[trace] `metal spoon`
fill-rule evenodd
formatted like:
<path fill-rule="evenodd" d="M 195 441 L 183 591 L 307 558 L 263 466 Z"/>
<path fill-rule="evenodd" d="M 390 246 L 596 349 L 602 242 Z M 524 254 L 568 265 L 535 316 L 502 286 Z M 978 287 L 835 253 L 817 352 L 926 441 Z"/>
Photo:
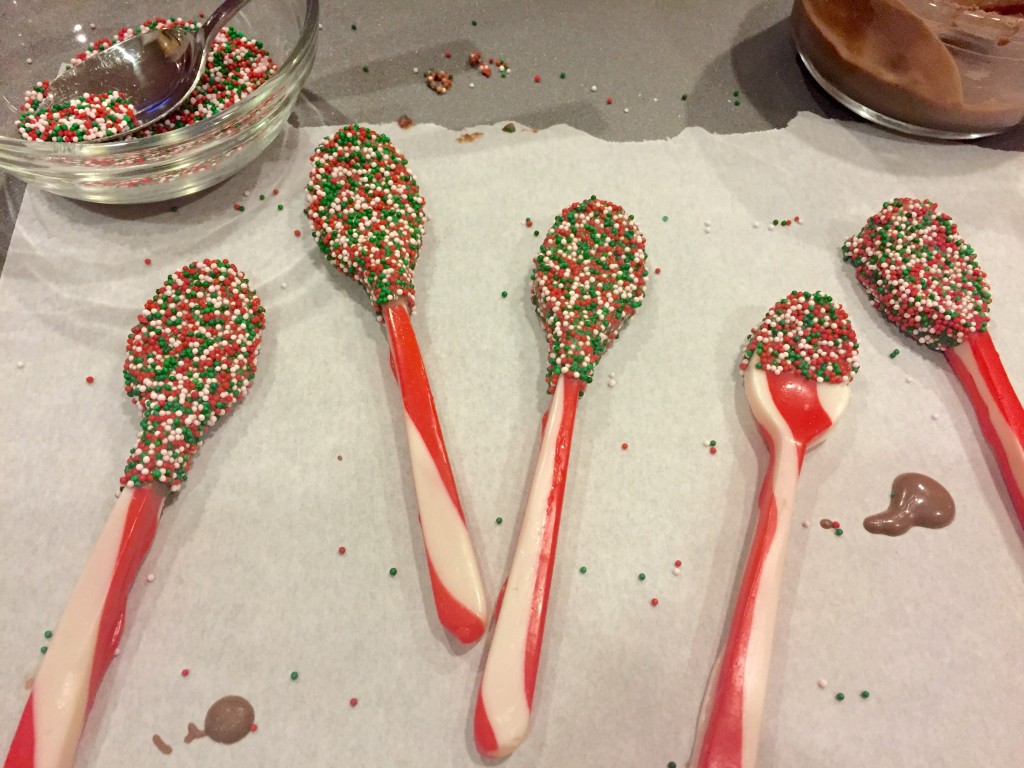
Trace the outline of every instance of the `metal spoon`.
<path fill-rule="evenodd" d="M 105 93 L 116 90 L 132 103 L 136 110 L 136 125 L 131 131 L 99 138 L 94 141 L 105 141 L 136 132 L 161 120 L 178 108 L 197 86 L 205 67 L 206 53 L 220 29 L 246 5 L 250 0 L 225 0 L 209 17 L 199 29 L 194 31 L 181 27 L 148 30 L 102 51 L 67 69 L 49 83 L 49 93 L 39 109 L 45 110 L 54 104 L 64 103 L 85 94 Z"/>

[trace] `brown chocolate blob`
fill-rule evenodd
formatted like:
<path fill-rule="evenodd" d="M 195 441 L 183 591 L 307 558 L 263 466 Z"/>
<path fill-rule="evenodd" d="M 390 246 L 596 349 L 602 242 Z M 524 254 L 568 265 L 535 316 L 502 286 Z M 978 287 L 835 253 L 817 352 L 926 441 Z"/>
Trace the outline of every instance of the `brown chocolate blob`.
<path fill-rule="evenodd" d="M 820 526 L 825 529 L 833 529 L 833 521 L 826 518 L 824 518 L 819 521 Z"/>
<path fill-rule="evenodd" d="M 870 532 L 892 536 L 900 535 L 913 527 L 941 528 L 950 524 L 955 516 L 955 504 L 948 490 L 934 479 L 920 473 L 907 473 L 897 476 L 893 482 L 890 505 L 885 511 L 864 519 L 864 528 Z"/>
<path fill-rule="evenodd" d="M 213 704 L 207 712 L 204 723 L 205 735 L 216 742 L 224 744 L 236 743 L 250 733 L 251 726 L 255 723 L 255 715 L 253 706 L 244 698 L 239 696 L 225 696 Z"/>
<path fill-rule="evenodd" d="M 193 723 L 188 723 L 188 731 L 184 741 L 186 745 L 197 739 L 203 738 L 207 735 Z"/>
<path fill-rule="evenodd" d="M 161 753 L 165 755 L 170 755 L 173 751 L 172 747 L 165 742 L 158 734 L 154 734 L 152 738 L 154 744 Z"/>

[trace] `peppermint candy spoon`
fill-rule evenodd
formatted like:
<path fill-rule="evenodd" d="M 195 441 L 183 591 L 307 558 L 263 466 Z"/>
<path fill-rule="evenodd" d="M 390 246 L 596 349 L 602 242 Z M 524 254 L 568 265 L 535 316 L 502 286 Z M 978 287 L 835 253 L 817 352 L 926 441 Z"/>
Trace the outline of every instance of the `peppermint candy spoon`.
<path fill-rule="evenodd" d="M 180 489 L 205 431 L 244 396 L 254 375 L 265 313 L 243 274 L 231 262 L 205 260 L 173 273 L 145 306 L 129 336 L 124 367 L 125 391 L 142 410 L 141 433 L 121 479 L 123 489 L 72 593 L 38 673 L 5 762 L 5 768 L 70 768 L 85 721 L 103 676 L 120 642 L 129 590 L 153 540 L 167 493 Z"/>
<path fill-rule="evenodd" d="M 769 447 L 771 461 L 758 498 L 758 519 L 725 643 L 712 672 L 712 678 L 705 697 L 690 767 L 695 768 L 751 768 L 755 765 L 786 546 L 798 478 L 806 450 L 822 440 L 845 409 L 849 399 L 849 384 L 858 369 L 856 336 L 843 309 L 825 294 L 794 291 L 771 308 L 758 328 L 753 329 L 741 364 L 747 400 Z"/>
<path fill-rule="evenodd" d="M 577 403 L 599 360 L 644 299 L 646 242 L 630 215 L 614 204 L 593 197 L 563 210 L 547 234 L 534 264 L 532 300 L 547 332 L 549 350 L 547 380 L 551 403 L 542 421 L 541 445 L 521 522 L 512 564 L 496 608 L 496 618 L 476 703 L 474 730 L 477 750 L 486 757 L 508 756 L 526 737 L 529 727 L 549 597 Z"/>
<path fill-rule="evenodd" d="M 1024 410 L 1006 373 L 988 330 L 991 295 L 986 275 L 977 262 L 974 249 L 960 238 L 956 224 L 930 200 L 899 198 L 885 204 L 858 233 L 843 245 L 843 259 L 855 266 L 857 278 L 867 292 L 873 306 L 906 335 L 932 349 L 943 353 L 968 395 L 985 438 L 991 446 L 1020 524 L 1024 527 Z"/>
<path fill-rule="evenodd" d="M 415 300 L 413 273 L 422 240 L 424 202 L 414 176 L 406 169 L 407 161 L 385 136 L 357 125 L 343 127 L 317 147 L 312 159 L 306 212 L 319 248 L 336 267 L 364 287 L 387 331 L 391 354 L 391 365 L 401 391 L 420 520 L 437 615 L 443 627 L 464 643 L 474 642 L 483 634 L 488 615 L 482 582 L 446 450 L 427 375 L 409 315 Z"/>

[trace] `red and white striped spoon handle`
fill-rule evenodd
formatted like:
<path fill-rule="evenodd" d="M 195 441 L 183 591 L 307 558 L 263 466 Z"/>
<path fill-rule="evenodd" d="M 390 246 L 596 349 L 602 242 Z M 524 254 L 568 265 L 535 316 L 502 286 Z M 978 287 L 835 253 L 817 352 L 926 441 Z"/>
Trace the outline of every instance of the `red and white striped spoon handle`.
<path fill-rule="evenodd" d="M 475 740 L 478 751 L 486 757 L 501 757 L 509 754 L 521 743 L 528 733 L 542 644 L 577 403 L 582 386 L 577 379 L 560 376 L 542 425 L 542 439 L 509 573 L 495 609 L 496 617 L 479 690 L 474 719 Z"/>
<path fill-rule="evenodd" d="M 143 560 L 154 538 L 166 490 L 149 485 L 141 488 L 124 488 L 71 595 L 41 665 L 6 759 L 4 768 L 71 768 L 86 718 L 104 674 L 120 642 L 128 594 Z"/>
<path fill-rule="evenodd" d="M 963 343 L 946 351 L 945 355 L 968 395 L 983 433 L 993 450 L 1002 476 L 1020 524 L 1024 527 L 1024 410 L 1004 369 L 989 332 L 969 333 Z"/>
<path fill-rule="evenodd" d="M 726 642 L 717 660 L 701 715 L 701 726 L 695 744 L 691 768 L 752 768 L 755 764 L 780 590 L 784 568 L 784 558 L 798 478 L 806 448 L 829 428 L 844 405 L 844 399 L 831 414 L 818 399 L 818 386 L 796 374 L 765 374 L 762 370 L 747 369 L 744 380 L 747 397 L 770 451 L 770 463 L 758 500 L 758 520 L 736 601 Z M 847 395 L 845 385 L 821 385 L 833 394 Z"/>
<path fill-rule="evenodd" d="M 437 614 L 442 625 L 463 643 L 472 643 L 482 636 L 487 624 L 487 605 L 477 562 L 466 525 L 422 357 L 418 346 L 406 303 L 400 300 L 386 304 L 383 313 L 391 350 L 392 368 L 401 390 L 421 527 Z"/>

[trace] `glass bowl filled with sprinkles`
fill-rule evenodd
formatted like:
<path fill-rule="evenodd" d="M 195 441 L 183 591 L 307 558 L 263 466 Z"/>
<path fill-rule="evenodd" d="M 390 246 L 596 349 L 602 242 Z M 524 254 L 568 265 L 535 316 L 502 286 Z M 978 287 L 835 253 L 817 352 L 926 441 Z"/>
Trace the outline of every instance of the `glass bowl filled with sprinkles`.
<path fill-rule="evenodd" d="M 318 26 L 318 0 L 254 0 L 221 31 L 208 54 L 203 78 L 186 102 L 167 119 L 133 136 L 96 143 L 87 139 L 121 132 L 132 125 L 133 105 L 120 93 L 95 94 L 52 106 L 44 104 L 49 78 L 107 47 L 147 29 L 202 24 L 203 12 L 172 0 L 161 5 L 168 15 L 140 18 L 139 4 L 128 0 L 101 3 L 94 1 L 71 4 L 68 10 L 70 35 L 36 28 L 29 12 L 0 32 L 2 70 L 0 100 L 0 170 L 58 195 L 95 202 L 127 204 L 169 200 L 202 190 L 231 176 L 258 156 L 283 129 L 314 61 Z"/>

